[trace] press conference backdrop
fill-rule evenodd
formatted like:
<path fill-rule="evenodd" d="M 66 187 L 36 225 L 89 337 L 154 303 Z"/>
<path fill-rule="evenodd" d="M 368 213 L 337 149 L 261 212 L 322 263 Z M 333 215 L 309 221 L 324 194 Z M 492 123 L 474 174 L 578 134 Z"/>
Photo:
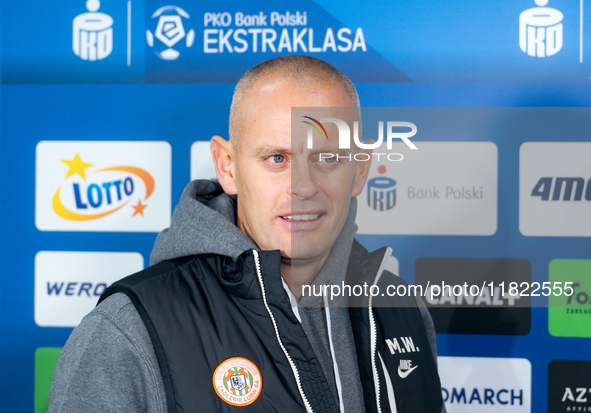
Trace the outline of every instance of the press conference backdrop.
<path fill-rule="evenodd" d="M 359 198 L 360 208 L 383 225 L 361 223 L 358 237 L 370 250 L 386 245 L 393 249 L 392 269 L 413 285 L 448 273 L 450 281 L 481 280 L 492 274 L 526 282 L 575 282 L 575 296 L 558 303 L 563 308 L 515 308 L 492 289 L 472 308 L 439 308 L 440 300 L 429 301 L 436 325 L 443 396 L 449 412 L 552 412 L 591 411 L 590 311 L 591 283 L 591 110 L 591 28 L 591 10 L 584 0 L 410 1 L 354 1 L 350 0 L 217 2 L 138 0 L 64 0 L 59 3 L 2 1 L 1 50 L 0 218 L 3 230 L 0 240 L 0 410 L 8 412 L 45 412 L 53 366 L 68 336 L 109 284 L 146 266 L 157 232 L 169 225 L 172 211 L 189 179 L 213 177 L 207 142 L 215 133 L 227 137 L 229 105 L 235 83 L 247 69 L 269 58 L 296 53 L 314 56 L 330 62 L 355 81 L 363 107 L 400 107 L 400 120 L 416 123 L 415 145 L 440 155 L 430 161 L 441 174 L 413 175 L 421 163 L 372 170 L 370 178 L 386 176 L 397 201 L 377 206 L 365 192 Z"/>

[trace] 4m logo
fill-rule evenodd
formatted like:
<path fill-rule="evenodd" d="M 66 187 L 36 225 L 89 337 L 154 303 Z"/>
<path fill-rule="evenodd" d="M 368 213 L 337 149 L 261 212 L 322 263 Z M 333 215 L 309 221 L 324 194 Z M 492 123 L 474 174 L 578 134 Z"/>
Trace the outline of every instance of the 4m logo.
<path fill-rule="evenodd" d="M 262 378 L 260 372 L 254 363 L 244 358 L 238 357 L 228 359 L 219 365 L 214 373 L 213 379 L 213 383 L 215 390 L 219 397 L 227 403 L 236 406 L 245 406 L 254 402 L 260 394 L 262 387 Z"/>
<path fill-rule="evenodd" d="M 52 208 L 58 216 L 71 221 L 87 221 L 99 219 L 118 211 L 130 204 L 134 211 L 131 217 L 138 215 L 144 216 L 144 209 L 148 206 L 145 202 L 153 195 L 155 185 L 153 177 L 144 169 L 132 166 L 122 165 L 100 168 L 93 171 L 94 164 L 84 162 L 78 152 L 72 160 L 61 160 L 68 168 L 64 184 L 57 189 L 52 201 Z M 69 198 L 74 198 L 74 205 L 69 208 L 63 204 L 60 193 L 63 189 L 72 191 Z M 144 189 L 143 195 L 138 197 L 138 183 L 141 179 Z M 93 182 L 87 181 L 87 169 L 93 172 Z M 137 204 L 129 203 L 137 198 Z M 142 197 L 145 199 L 142 205 Z"/>
<path fill-rule="evenodd" d="M 36 210 L 36 225 L 41 230 L 158 231 L 168 226 L 170 218 L 170 146 L 165 142 L 58 142 L 42 141 L 37 145 Z"/>

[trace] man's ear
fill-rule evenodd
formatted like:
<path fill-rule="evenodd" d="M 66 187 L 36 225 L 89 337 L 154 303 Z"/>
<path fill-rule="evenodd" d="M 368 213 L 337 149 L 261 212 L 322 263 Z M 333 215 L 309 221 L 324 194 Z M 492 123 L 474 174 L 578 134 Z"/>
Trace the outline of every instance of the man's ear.
<path fill-rule="evenodd" d="M 355 197 L 361 194 L 365 185 L 371 165 L 372 161 L 372 155 L 373 149 L 360 149 L 360 153 L 367 154 L 368 156 L 368 160 L 360 160 L 356 161 L 356 174 L 352 193 L 352 197 Z M 364 159 L 366 156 L 360 156 L 359 159 Z M 372 143 L 372 141 L 368 141 L 364 143 Z"/>
<path fill-rule="evenodd" d="M 215 136 L 211 139 L 210 148 L 216 172 L 217 179 L 226 193 L 232 195 L 237 194 L 237 186 L 235 180 L 235 171 L 236 153 L 231 143 L 219 136 Z"/>

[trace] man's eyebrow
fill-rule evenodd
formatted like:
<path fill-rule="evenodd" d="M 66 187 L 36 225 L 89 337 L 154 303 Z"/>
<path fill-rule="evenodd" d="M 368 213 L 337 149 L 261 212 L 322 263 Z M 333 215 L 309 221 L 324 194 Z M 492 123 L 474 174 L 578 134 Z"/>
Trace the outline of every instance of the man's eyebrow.
<path fill-rule="evenodd" d="M 272 155 L 291 155 L 291 148 L 288 148 L 270 145 L 262 145 L 251 149 L 251 154 L 256 157 L 261 158 L 265 158 Z"/>

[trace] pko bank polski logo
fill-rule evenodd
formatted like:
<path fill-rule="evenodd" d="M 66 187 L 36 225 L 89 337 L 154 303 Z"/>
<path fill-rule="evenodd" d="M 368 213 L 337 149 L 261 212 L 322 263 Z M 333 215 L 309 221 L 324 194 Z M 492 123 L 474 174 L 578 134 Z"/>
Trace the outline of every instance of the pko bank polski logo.
<path fill-rule="evenodd" d="M 386 176 L 379 176 L 368 180 L 367 185 L 367 203 L 373 210 L 386 211 L 392 209 L 396 204 L 396 181 L 393 179 Z M 387 169 L 384 165 L 380 165 L 377 170 L 380 175 L 385 174 Z"/>
<path fill-rule="evenodd" d="M 171 147 L 167 142 L 134 142 L 40 141 L 36 149 L 36 225 L 38 229 L 50 231 L 119 231 L 158 232 L 170 224 Z"/>
<path fill-rule="evenodd" d="M 420 151 L 408 151 L 404 142 L 393 142 L 390 151 L 385 143 L 373 152 L 387 154 L 373 159 L 364 193 L 359 196 L 357 223 L 361 234 L 438 235 L 493 235 L 497 229 L 498 147 L 492 142 L 420 142 Z M 389 162 L 388 154 L 398 154 L 406 150 L 403 162 Z"/>
<path fill-rule="evenodd" d="M 172 47 L 182 45 L 181 40 L 185 39 L 184 44 L 186 48 L 192 47 L 195 39 L 195 32 L 192 28 L 187 32 L 183 23 L 184 18 L 186 23 L 191 17 L 186 11 L 179 7 L 170 5 L 161 7 L 152 14 L 152 19 L 156 21 L 156 26 L 153 32 L 147 28 L 146 33 L 146 38 L 148 46 L 153 47 L 157 56 L 164 60 L 175 60 L 180 56 L 180 52 Z"/>
<path fill-rule="evenodd" d="M 519 211 L 519 229 L 522 234 L 528 236 L 591 236 L 591 221 L 589 217 L 591 210 L 591 165 L 588 160 L 591 155 L 591 142 L 526 142 L 520 146 Z"/>
<path fill-rule="evenodd" d="M 37 325 L 51 327 L 74 327 L 79 324 L 83 317 L 94 308 L 101 294 L 114 282 L 128 275 L 143 270 L 144 262 L 142 255 L 136 252 L 83 252 L 61 251 L 39 251 L 35 257 L 35 321 Z"/>
<path fill-rule="evenodd" d="M 73 32 L 72 45 L 74 53 L 82 59 L 90 61 L 102 60 L 111 54 L 113 47 L 113 21 L 112 17 L 104 13 L 97 12 L 100 7 L 100 0 L 86 0 L 86 7 L 88 12 L 76 16 L 73 21 Z"/>
<path fill-rule="evenodd" d="M 438 369 L 441 382 L 443 399 L 448 413 L 513 412 L 531 413 L 531 363 L 526 359 L 520 358 L 438 357 Z"/>
<path fill-rule="evenodd" d="M 548 4 L 548 0 L 535 0 L 537 7 L 531 8 L 524 11 L 520 14 L 519 23 L 519 44 L 522 51 L 530 56 L 541 58 L 554 55 L 560 51 L 563 45 L 563 15 L 559 10 L 548 7 L 543 7 Z"/>

